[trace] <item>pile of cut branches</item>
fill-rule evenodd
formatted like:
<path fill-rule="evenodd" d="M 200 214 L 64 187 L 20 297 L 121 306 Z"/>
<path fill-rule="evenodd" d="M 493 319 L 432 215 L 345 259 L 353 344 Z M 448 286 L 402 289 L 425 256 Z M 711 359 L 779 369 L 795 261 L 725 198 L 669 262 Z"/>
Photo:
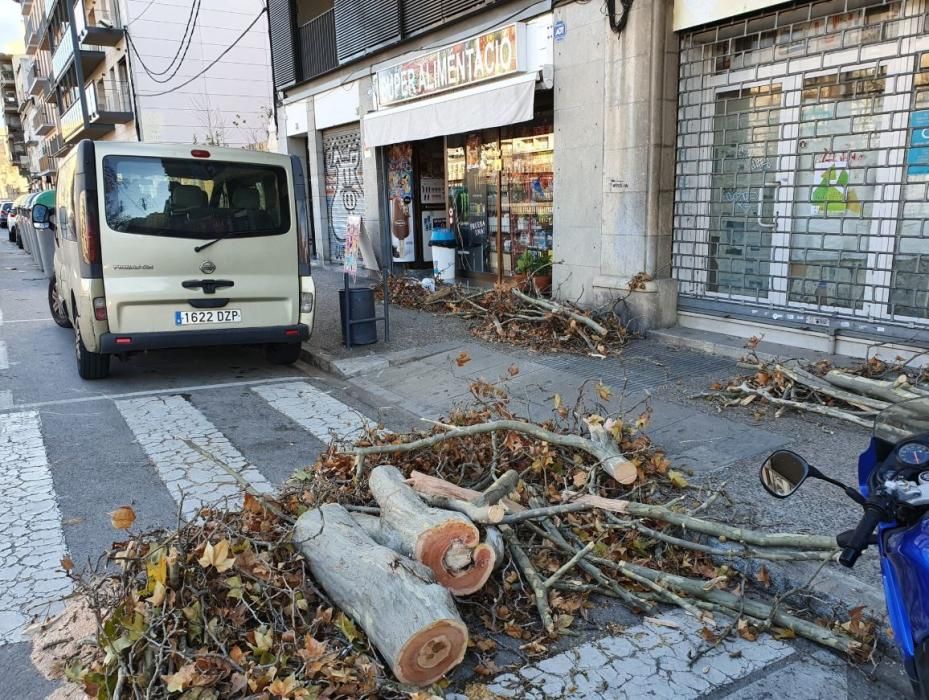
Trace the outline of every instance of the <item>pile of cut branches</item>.
<path fill-rule="evenodd" d="M 633 335 L 614 312 L 595 312 L 567 302 L 558 302 L 530 295 L 513 285 L 498 285 L 491 289 L 481 290 L 454 285 L 442 285 L 434 292 L 429 292 L 415 279 L 391 277 L 388 282 L 393 303 L 416 310 L 454 315 L 472 322 L 471 333 L 487 341 L 504 343 L 541 352 L 561 351 L 602 357 L 619 353 Z"/>
<path fill-rule="evenodd" d="M 569 407 L 556 395 L 551 420 L 538 424 L 515 415 L 502 386 L 479 381 L 472 386 L 475 402 L 424 431 L 398 435 L 373 428 L 351 447 L 335 442 L 275 499 L 249 494 L 240 510 L 205 510 L 198 519 L 173 531 L 135 534 L 109 554 L 121 571 L 82 575 L 73 572 L 82 604 L 90 607 L 99 623 L 96 644 L 63 661 L 70 677 L 97 698 L 408 697 L 460 663 L 466 653 L 477 674 L 495 674 L 494 651 L 499 643 L 527 658 L 545 655 L 552 640 L 586 615 L 593 594 L 614 598 L 635 611 L 649 614 L 664 605 L 681 607 L 702 624 L 709 649 L 732 634 L 751 640 L 764 631 L 782 638 L 804 637 L 859 660 L 871 654 L 875 629 L 856 611 L 850 619 L 814 622 L 791 597 L 768 596 L 726 563 L 738 557 L 768 561 L 814 560 L 827 564 L 838 548 L 833 537 L 758 532 L 711 520 L 706 515 L 724 492 L 690 489 L 686 479 L 644 435 L 650 412 L 642 405 L 610 417 L 602 405 L 586 411 L 580 399 Z M 598 384 L 597 397 L 608 400 L 611 390 Z"/>
<path fill-rule="evenodd" d="M 901 364 L 889 364 L 876 359 L 849 367 L 837 368 L 828 362 L 806 363 L 796 360 L 766 362 L 753 355 L 739 364 L 750 372 L 712 386 L 712 391 L 698 396 L 718 401 L 722 407 L 765 405 L 776 407 L 775 414 L 778 418 L 788 410 L 831 417 L 869 429 L 873 426 L 875 417 L 882 411 L 902 402 L 929 397 L 929 385 L 923 384 L 923 373 Z M 924 432 L 929 426 L 929 401 L 898 408 L 912 432 Z M 901 424 L 898 428 L 902 431 L 906 427 Z"/>

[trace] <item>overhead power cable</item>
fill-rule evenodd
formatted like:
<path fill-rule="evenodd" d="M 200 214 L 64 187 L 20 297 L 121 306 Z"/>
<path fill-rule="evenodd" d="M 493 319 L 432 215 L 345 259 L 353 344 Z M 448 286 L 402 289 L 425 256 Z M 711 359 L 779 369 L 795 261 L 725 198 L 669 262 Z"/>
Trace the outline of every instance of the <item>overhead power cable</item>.
<path fill-rule="evenodd" d="M 191 7 L 191 11 L 188 17 L 187 24 L 177 51 L 166 68 L 161 71 L 154 71 L 146 65 L 132 38 L 131 33 L 127 31 L 127 37 L 129 45 L 143 69 L 152 81 L 163 84 L 168 82 L 174 78 L 185 60 L 194 36 L 201 4 L 201 0 L 193 0 Z M 168 73 L 167 77 L 161 77 Z"/>
<path fill-rule="evenodd" d="M 195 75 L 174 87 L 160 92 L 152 93 L 139 93 L 138 97 L 156 97 L 172 93 L 188 85 L 205 74 L 211 69 L 243 39 L 248 33 L 253 28 L 266 12 L 266 8 L 262 8 L 260 12 L 235 40 L 205 67 Z"/>

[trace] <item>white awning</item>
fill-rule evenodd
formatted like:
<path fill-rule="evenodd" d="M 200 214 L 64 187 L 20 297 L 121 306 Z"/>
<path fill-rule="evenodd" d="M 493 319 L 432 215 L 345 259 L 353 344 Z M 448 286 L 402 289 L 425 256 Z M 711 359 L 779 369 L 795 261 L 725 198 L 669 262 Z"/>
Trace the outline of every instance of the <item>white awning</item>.
<path fill-rule="evenodd" d="M 370 148 L 446 135 L 456 134 L 528 121 L 534 117 L 534 100 L 536 73 L 528 73 L 504 80 L 418 101 L 413 103 L 369 113 L 364 118 L 363 136 L 365 148 Z"/>

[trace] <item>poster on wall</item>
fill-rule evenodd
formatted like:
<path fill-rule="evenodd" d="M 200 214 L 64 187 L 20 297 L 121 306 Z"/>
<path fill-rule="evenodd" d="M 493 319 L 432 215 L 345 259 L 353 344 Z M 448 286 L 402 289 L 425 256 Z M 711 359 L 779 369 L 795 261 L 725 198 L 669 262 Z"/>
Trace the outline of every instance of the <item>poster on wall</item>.
<path fill-rule="evenodd" d="M 390 146 L 387 151 L 388 194 L 393 262 L 415 262 L 414 223 L 412 144 L 406 143 Z"/>
<path fill-rule="evenodd" d="M 427 210 L 422 212 L 422 246 L 425 261 L 433 261 L 432 249 L 429 245 L 434 228 L 448 228 L 448 218 L 444 210 Z"/>
<path fill-rule="evenodd" d="M 859 217 L 863 215 L 863 205 L 855 185 L 850 183 L 849 165 L 847 161 L 818 159 L 816 163 L 815 180 L 815 185 L 812 190 L 810 201 L 814 215 L 826 217 L 833 216 L 845 216 L 850 215 Z"/>
<path fill-rule="evenodd" d="M 361 237 L 361 217 L 357 215 L 349 215 L 346 220 L 346 226 L 344 256 L 343 269 L 344 273 L 349 274 L 353 282 L 356 280 L 357 276 Z"/>

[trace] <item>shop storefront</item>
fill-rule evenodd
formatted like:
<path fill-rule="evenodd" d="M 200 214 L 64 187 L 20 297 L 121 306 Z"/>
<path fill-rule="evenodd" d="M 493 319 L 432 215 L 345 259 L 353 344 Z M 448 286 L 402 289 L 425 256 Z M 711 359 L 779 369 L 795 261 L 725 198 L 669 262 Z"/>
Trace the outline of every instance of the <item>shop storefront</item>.
<path fill-rule="evenodd" d="M 820 332 L 899 341 L 929 339 L 929 8 L 924 0 L 873 1 L 798 3 L 682 33 L 677 176 L 673 238 L 673 267 L 680 286 L 679 309 L 684 312 Z"/>
<path fill-rule="evenodd" d="M 551 17 L 533 22 L 512 24 L 381 68 L 376 74 L 377 109 L 366 114 L 363 124 L 364 148 L 379 149 L 383 185 L 382 204 L 385 235 L 390 235 L 393 264 L 398 267 L 427 270 L 436 266 L 430 241 L 435 229 L 449 229 L 454 247 L 454 276 L 498 281 L 517 272 L 520 256 L 535 258 L 549 255 L 553 244 L 554 133 L 551 86 L 540 83 L 537 50 L 532 63 L 526 59 L 527 47 L 550 35 Z"/>

